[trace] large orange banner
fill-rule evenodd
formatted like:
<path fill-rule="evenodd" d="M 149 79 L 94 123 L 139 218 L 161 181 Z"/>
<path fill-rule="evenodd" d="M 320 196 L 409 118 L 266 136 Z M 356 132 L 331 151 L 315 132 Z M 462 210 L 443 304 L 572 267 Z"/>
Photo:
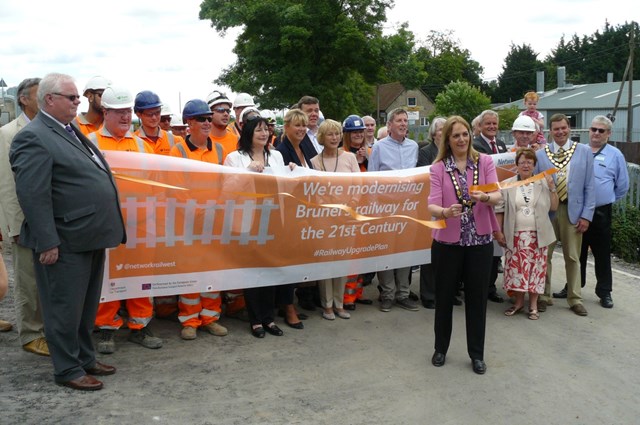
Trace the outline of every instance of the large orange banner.
<path fill-rule="evenodd" d="M 223 290 L 306 281 L 421 264 L 430 261 L 431 228 L 445 225 L 443 221 L 432 221 L 427 210 L 429 187 L 428 167 L 399 171 L 367 173 L 324 173 L 302 168 L 269 170 L 262 174 L 190 160 L 146 154 L 109 151 L 104 153 L 116 176 L 128 238 L 127 244 L 108 250 L 101 301 L 150 296 Z M 513 153 L 495 156 L 501 179 L 512 175 Z"/>

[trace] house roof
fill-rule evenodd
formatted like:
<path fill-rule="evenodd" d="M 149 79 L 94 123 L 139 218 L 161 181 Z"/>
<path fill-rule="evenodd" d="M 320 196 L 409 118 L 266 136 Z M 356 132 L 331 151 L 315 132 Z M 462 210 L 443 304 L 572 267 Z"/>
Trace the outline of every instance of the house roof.
<path fill-rule="evenodd" d="M 394 82 L 392 83 L 383 84 L 378 86 L 379 106 L 380 110 L 387 110 L 396 99 L 408 90 L 399 82 Z M 433 103 L 427 94 L 419 88 L 413 89 L 420 92 L 432 103 Z"/>
<path fill-rule="evenodd" d="M 542 110 L 593 109 L 613 109 L 620 89 L 621 82 L 612 82 L 610 83 L 603 83 L 571 85 L 559 90 L 555 89 L 544 93 L 538 102 L 537 109 Z M 640 81 L 633 81 L 632 104 L 632 108 L 640 105 Z M 629 84 L 625 83 L 620 98 L 619 109 L 626 108 L 628 100 Z M 514 106 L 524 110 L 523 99 L 517 101 L 501 105 L 498 109 L 506 108 Z"/>

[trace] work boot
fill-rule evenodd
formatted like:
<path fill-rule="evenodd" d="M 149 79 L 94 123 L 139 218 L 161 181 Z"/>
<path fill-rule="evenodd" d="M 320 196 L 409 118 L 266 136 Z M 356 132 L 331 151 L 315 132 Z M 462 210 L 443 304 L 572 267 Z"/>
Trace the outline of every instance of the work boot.
<path fill-rule="evenodd" d="M 195 327 L 187 326 L 182 328 L 181 333 L 181 338 L 184 340 L 192 340 L 196 339 L 197 335 L 197 332 Z"/>
<path fill-rule="evenodd" d="M 98 352 L 104 354 L 111 354 L 115 352 L 115 342 L 114 337 L 115 331 L 111 329 L 100 329 L 98 338 L 97 349 Z"/>
<path fill-rule="evenodd" d="M 204 330 L 216 336 L 226 336 L 229 330 L 215 321 L 201 327 Z"/>
<path fill-rule="evenodd" d="M 565 285 L 561 291 L 557 292 L 555 292 L 552 294 L 553 298 L 562 299 L 566 299 L 568 294 L 567 291 L 567 286 L 565 283 Z"/>
<path fill-rule="evenodd" d="M 12 324 L 9 322 L 2 320 L 0 320 L 0 332 L 6 332 L 11 331 L 12 327 Z"/>
<path fill-rule="evenodd" d="M 163 343 L 162 339 L 154 336 L 148 327 L 144 327 L 141 329 L 132 329 L 129 335 L 128 340 L 131 342 L 141 345 L 146 348 L 152 349 L 156 349 L 162 347 Z"/>

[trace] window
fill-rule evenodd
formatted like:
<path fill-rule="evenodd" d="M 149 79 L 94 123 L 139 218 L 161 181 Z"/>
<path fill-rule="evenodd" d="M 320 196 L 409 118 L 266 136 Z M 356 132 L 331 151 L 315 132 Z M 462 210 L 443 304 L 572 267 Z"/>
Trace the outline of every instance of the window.
<path fill-rule="evenodd" d="M 416 97 L 408 97 L 407 100 L 407 106 L 411 107 L 416 106 L 417 106 L 417 101 Z"/>
<path fill-rule="evenodd" d="M 420 125 L 423 126 L 429 126 L 429 121 L 428 117 L 421 117 L 420 120 Z"/>

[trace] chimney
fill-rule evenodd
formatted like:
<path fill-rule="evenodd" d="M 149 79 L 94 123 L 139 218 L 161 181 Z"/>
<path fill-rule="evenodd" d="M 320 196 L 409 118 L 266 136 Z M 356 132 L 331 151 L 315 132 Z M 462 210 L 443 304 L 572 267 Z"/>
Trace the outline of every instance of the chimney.
<path fill-rule="evenodd" d="M 557 68 L 557 86 L 558 90 L 563 90 L 566 86 L 566 68 L 563 66 L 561 66 Z"/>
<path fill-rule="evenodd" d="M 544 71 L 537 71 L 536 74 L 536 93 L 540 95 L 544 93 Z"/>
<path fill-rule="evenodd" d="M 612 83 L 613 81 L 613 74 L 614 73 L 610 72 L 608 73 L 607 74 L 607 83 Z"/>

